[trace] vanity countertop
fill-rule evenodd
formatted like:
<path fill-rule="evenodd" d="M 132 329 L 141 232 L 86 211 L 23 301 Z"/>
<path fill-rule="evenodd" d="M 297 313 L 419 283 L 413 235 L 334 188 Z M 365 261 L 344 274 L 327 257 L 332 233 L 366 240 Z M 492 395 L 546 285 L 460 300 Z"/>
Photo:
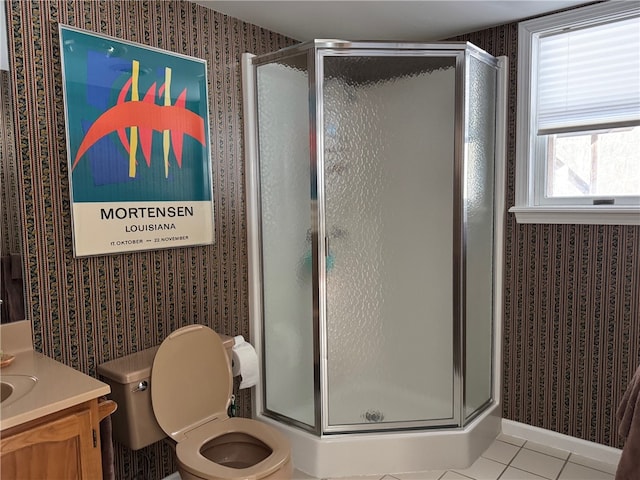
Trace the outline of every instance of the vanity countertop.
<path fill-rule="evenodd" d="M 37 381 L 30 391 L 12 402 L 10 397 L 0 405 L 0 431 L 7 429 L 101 396 L 110 393 L 110 386 L 94 378 L 50 358 L 33 350 L 26 350 L 14 353 L 15 359 L 9 366 L 3 367 L 0 371 L 0 381 L 4 377 L 8 380 L 14 375 L 31 376 L 36 377 Z"/>

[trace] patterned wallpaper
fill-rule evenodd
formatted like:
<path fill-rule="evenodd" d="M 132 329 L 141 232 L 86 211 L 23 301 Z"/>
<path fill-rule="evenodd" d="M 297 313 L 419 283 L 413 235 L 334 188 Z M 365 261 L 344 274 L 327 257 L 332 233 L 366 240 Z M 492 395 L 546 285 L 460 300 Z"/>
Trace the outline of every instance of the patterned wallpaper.
<path fill-rule="evenodd" d="M 517 224 L 513 215 L 506 212 L 503 345 L 503 417 L 516 421 L 615 447 L 622 447 L 622 441 L 617 432 L 618 424 L 615 413 L 627 385 L 640 361 L 640 226 L 562 225 Z M 509 79 L 506 207 L 514 206 L 517 54 L 517 22 L 454 38 L 472 42 L 495 56 L 506 55 L 510 63 Z"/>
<path fill-rule="evenodd" d="M 23 224 L 24 255 L 26 259 L 27 317 L 32 320 L 35 347 L 44 353 L 92 376 L 98 364 L 160 343 L 172 331 L 188 323 L 203 323 L 224 334 L 248 336 L 247 255 L 241 108 L 240 53 L 268 53 L 293 43 L 286 38 L 184 1 L 61 1 L 21 1 L 10 2 L 10 50 L 14 60 L 12 76 L 16 138 L 21 168 L 19 176 Z M 184 248 L 77 259 L 73 257 L 68 175 L 63 107 L 58 22 L 208 60 L 216 237 L 213 246 Z M 167 444 L 156 444 L 136 454 L 124 447 L 116 445 L 116 471 L 119 478 L 160 478 L 175 470 Z M 238 399 L 240 415 L 250 416 L 250 394 L 244 389 Z"/>
<path fill-rule="evenodd" d="M 8 71 L 0 70 L 0 196 L 0 251 L 2 255 L 21 253 L 20 235 L 22 230 L 20 227 L 18 197 L 18 169 L 16 159 L 16 146 L 14 136 L 15 129 L 10 91 L 10 75 Z"/>
<path fill-rule="evenodd" d="M 19 163 L 18 179 L 26 269 L 28 316 L 33 322 L 35 347 L 46 354 L 93 376 L 99 363 L 160 343 L 169 332 L 187 323 L 204 323 L 223 333 L 248 335 L 247 275 L 239 54 L 246 51 L 259 54 L 290 45 L 291 40 L 184 1 L 103 1 L 11 1 L 10 50 L 13 57 L 12 87 Z M 57 26 L 60 22 L 208 60 L 216 223 L 216 243 L 212 246 L 175 249 L 78 259 L 72 256 L 69 194 Z M 507 418 L 612 446 L 620 446 L 614 411 L 640 358 L 640 227 L 553 225 L 518 225 L 508 212 L 506 221 L 503 414 Z M 513 205 L 514 185 L 517 25 L 510 24 L 462 36 L 493 54 L 510 57 L 510 77 L 507 206 Z M 159 478 L 175 470 L 167 444 L 156 444 L 136 454 L 116 444 L 116 470 L 119 478 Z M 241 415 L 250 415 L 250 397 L 244 390 L 238 401 Z"/>

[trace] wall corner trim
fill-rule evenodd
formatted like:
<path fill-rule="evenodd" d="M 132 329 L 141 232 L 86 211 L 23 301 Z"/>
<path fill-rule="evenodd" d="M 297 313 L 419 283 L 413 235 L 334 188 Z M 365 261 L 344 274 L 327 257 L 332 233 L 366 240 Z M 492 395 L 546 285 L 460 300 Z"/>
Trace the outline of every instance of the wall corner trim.
<path fill-rule="evenodd" d="M 526 440 L 564 450 L 602 462 L 615 465 L 619 463 L 622 450 L 549 430 L 506 419 L 502 419 L 502 433 L 506 435 L 518 437 Z"/>

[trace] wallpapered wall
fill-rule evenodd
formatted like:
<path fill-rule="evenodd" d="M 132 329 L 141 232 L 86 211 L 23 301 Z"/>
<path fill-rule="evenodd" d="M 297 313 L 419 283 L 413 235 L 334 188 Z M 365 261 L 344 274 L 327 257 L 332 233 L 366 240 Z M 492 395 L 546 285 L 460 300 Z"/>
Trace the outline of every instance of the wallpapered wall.
<path fill-rule="evenodd" d="M 27 291 L 27 315 L 33 322 L 36 349 L 93 376 L 99 363 L 160 343 L 169 332 L 187 323 L 204 323 L 223 333 L 248 335 L 246 228 L 241 126 L 240 53 L 247 51 L 258 54 L 291 44 L 289 39 L 183 1 L 11 1 L 10 49 L 13 60 L 12 83 L 19 163 L 19 179 Z M 57 26 L 58 22 L 198 57 L 208 59 L 216 224 L 216 244 L 208 247 L 187 248 L 79 259 L 72 256 L 69 192 Z M 503 412 L 506 418 L 613 446 L 620 446 L 614 412 L 640 357 L 640 227 L 552 225 L 517 225 L 511 213 L 506 216 Z M 517 24 L 509 24 L 462 37 L 495 54 L 510 57 L 510 78 L 507 206 L 513 205 L 514 185 Z M 116 467 L 119 478 L 131 478 L 142 469 L 142 478 L 158 478 L 175 470 L 168 447 L 159 443 L 136 454 L 116 444 Z M 239 398 L 241 415 L 250 415 L 250 397 L 245 391 Z"/>
<path fill-rule="evenodd" d="M 640 361 L 640 226 L 559 225 L 516 224 L 513 214 L 506 213 L 503 345 L 503 417 L 509 419 L 615 447 L 622 447 L 622 441 L 617 432 L 618 424 L 615 413 L 627 385 Z M 516 124 L 517 22 L 455 38 L 472 42 L 495 56 L 506 55 L 510 63 L 509 80 L 506 207 L 514 206 Z"/>
<path fill-rule="evenodd" d="M 16 157 L 16 146 L 14 137 L 15 127 L 13 119 L 13 111 L 10 90 L 10 72 L 0 69 L 0 251 L 1 255 L 14 254 L 19 254 L 21 250 L 20 236 L 21 232 L 18 199 L 18 187 Z"/>
<path fill-rule="evenodd" d="M 12 82 L 21 185 L 24 251 L 26 261 L 27 317 L 32 320 L 35 347 L 47 355 L 93 376 L 99 363 L 159 344 L 172 331 L 188 323 L 203 323 L 222 333 L 248 337 L 247 251 L 242 140 L 240 55 L 244 52 L 267 53 L 293 43 L 286 38 L 184 1 L 11 1 L 10 48 L 13 61 Z M 58 27 L 61 23 L 208 60 L 210 115 L 216 235 L 214 245 L 77 259 L 73 255 Z M 168 447 L 159 443 L 136 454 L 122 446 L 116 445 L 116 470 L 119 478 L 131 478 L 141 469 L 143 479 L 160 478 L 175 470 Z M 250 416 L 250 396 L 245 389 L 239 397 L 240 415 Z"/>

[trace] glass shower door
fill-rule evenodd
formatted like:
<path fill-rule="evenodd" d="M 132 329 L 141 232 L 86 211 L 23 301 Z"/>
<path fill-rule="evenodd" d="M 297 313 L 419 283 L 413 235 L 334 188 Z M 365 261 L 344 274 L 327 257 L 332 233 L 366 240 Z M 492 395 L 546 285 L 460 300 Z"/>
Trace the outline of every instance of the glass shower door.
<path fill-rule="evenodd" d="M 466 242 L 465 263 L 465 332 L 466 354 L 464 400 L 464 417 L 467 421 L 492 399 L 493 312 L 494 258 L 494 175 L 497 81 L 497 69 L 470 55 L 468 62 L 467 99 L 468 103 L 466 128 L 464 174 L 464 218 Z"/>
<path fill-rule="evenodd" d="M 265 410 L 277 416 L 285 417 L 310 427 L 315 427 L 315 390 L 313 298 L 310 184 L 308 125 L 309 114 L 308 92 L 307 55 L 303 53 L 258 66 L 256 72 L 260 192 L 259 196 L 262 270 L 262 307 L 265 390 L 264 398 Z"/>
<path fill-rule="evenodd" d="M 324 432 L 455 424 L 453 299 L 455 230 L 454 221 L 454 191 L 456 96 L 456 55 L 451 53 L 426 56 L 387 56 L 383 54 L 324 56 L 322 92 L 323 124 L 326 316 L 326 406 Z"/>

